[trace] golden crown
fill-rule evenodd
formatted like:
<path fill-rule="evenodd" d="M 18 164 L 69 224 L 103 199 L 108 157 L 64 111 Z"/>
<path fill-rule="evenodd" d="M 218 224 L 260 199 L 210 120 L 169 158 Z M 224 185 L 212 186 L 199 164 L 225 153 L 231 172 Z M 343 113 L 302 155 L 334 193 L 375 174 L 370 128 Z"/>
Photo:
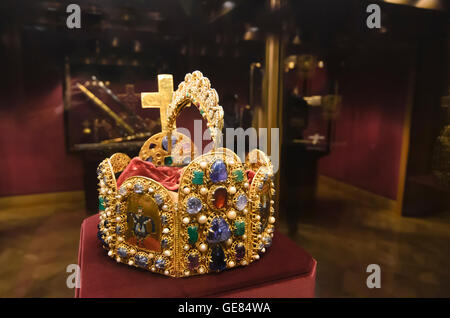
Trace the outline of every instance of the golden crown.
<path fill-rule="evenodd" d="M 159 107 L 161 112 L 162 132 L 152 136 L 143 145 L 138 157 L 132 160 L 126 154 L 117 153 L 101 162 L 97 171 L 99 182 L 99 227 L 98 236 L 109 256 L 119 262 L 169 276 L 177 277 L 216 272 L 229 268 L 247 265 L 259 258 L 272 243 L 275 221 L 273 203 L 274 189 L 272 164 L 262 151 L 255 149 L 249 152 L 244 164 L 233 151 L 223 148 L 216 148 L 196 158 L 197 150 L 189 137 L 175 130 L 176 117 L 183 108 L 192 105 L 196 106 L 207 123 L 215 144 L 220 136 L 223 125 L 223 109 L 218 104 L 218 93 L 210 87 L 210 81 L 198 71 L 186 75 L 184 80 L 174 93 L 172 75 L 158 75 L 159 93 L 141 93 L 143 107 Z M 156 176 L 166 173 L 176 172 L 180 174 L 176 191 L 153 178 L 133 174 L 138 168 L 132 165 L 139 163 L 150 166 L 150 171 Z M 123 174 L 116 180 L 119 173 Z"/>

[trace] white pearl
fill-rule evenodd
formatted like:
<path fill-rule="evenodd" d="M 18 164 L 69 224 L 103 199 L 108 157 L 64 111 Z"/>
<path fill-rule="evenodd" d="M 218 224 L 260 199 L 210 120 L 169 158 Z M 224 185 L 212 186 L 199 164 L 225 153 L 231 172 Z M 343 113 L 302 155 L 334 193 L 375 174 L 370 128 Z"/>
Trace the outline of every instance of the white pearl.
<path fill-rule="evenodd" d="M 235 219 L 236 217 L 236 212 L 233 210 L 231 210 L 227 212 L 227 217 L 231 219 Z"/>
<path fill-rule="evenodd" d="M 118 239 L 119 242 L 121 242 L 125 239 L 123 237 L 119 236 Z"/>
<path fill-rule="evenodd" d="M 187 224 L 191 221 L 190 220 L 188 217 L 184 217 L 186 218 L 183 218 L 182 222 L 185 224 Z"/>
<path fill-rule="evenodd" d="M 253 258 L 257 260 L 261 257 L 257 254 L 252 257 L 255 257 Z"/>
<path fill-rule="evenodd" d="M 244 260 L 240 263 L 243 265 L 247 265 L 247 261 L 245 260 Z"/>
<path fill-rule="evenodd" d="M 190 272 L 186 270 L 185 273 L 184 271 L 185 276 L 189 276 Z"/>
<path fill-rule="evenodd" d="M 151 271 L 155 271 L 157 269 L 155 267 L 151 267 Z"/>
<path fill-rule="evenodd" d="M 203 243 L 201 245 L 200 243 L 199 249 L 201 252 L 205 252 L 207 249 L 207 245 Z"/>
<path fill-rule="evenodd" d="M 247 182 L 245 182 L 244 185 L 245 188 L 248 188 L 249 187 L 249 183 Z"/>
<path fill-rule="evenodd" d="M 207 167 L 207 162 L 203 161 L 200 162 L 200 166 L 203 170 L 204 169 Z"/>
<path fill-rule="evenodd" d="M 236 192 L 236 188 L 233 186 L 231 186 L 228 190 L 230 194 L 235 194 Z"/>
<path fill-rule="evenodd" d="M 184 250 L 187 251 L 189 250 L 190 246 L 186 244 L 184 247 Z"/>
<path fill-rule="evenodd" d="M 265 253 L 266 249 L 264 248 L 262 248 L 261 251 L 263 253 Z"/>
<path fill-rule="evenodd" d="M 273 222 L 274 224 L 276 220 L 275 217 L 271 216 L 270 218 L 269 216 L 269 223 L 273 224 Z"/>
<path fill-rule="evenodd" d="M 234 267 L 235 265 L 234 261 L 231 261 L 228 263 L 229 267 Z"/>
<path fill-rule="evenodd" d="M 108 236 L 107 239 L 107 241 L 110 241 L 112 238 L 112 236 Z"/>
<path fill-rule="evenodd" d="M 108 191 L 109 196 L 110 195 L 112 194 L 112 190 L 110 188 Z"/>
<path fill-rule="evenodd" d="M 272 204 L 274 204 L 274 200 L 270 200 L 270 204 L 274 205 Z"/>
<path fill-rule="evenodd" d="M 162 207 L 163 210 L 166 211 L 168 210 L 168 207 L 165 203 Z"/>
<path fill-rule="evenodd" d="M 199 273 L 204 273 L 205 269 L 202 267 L 199 268 Z"/>
<path fill-rule="evenodd" d="M 200 215 L 198 218 L 198 222 L 201 224 L 203 224 L 207 222 L 207 217 L 204 215 Z"/>
<path fill-rule="evenodd" d="M 245 234 L 241 237 L 245 240 L 247 237 L 247 235 Z"/>
<path fill-rule="evenodd" d="M 116 218 L 117 223 L 118 222 L 121 221 L 121 217 L 119 216 L 117 217 Z"/>
<path fill-rule="evenodd" d="M 164 228 L 163 231 L 164 235 L 165 234 L 169 233 L 169 228 Z"/>
<path fill-rule="evenodd" d="M 152 253 L 150 253 L 149 256 L 150 259 L 154 258 L 154 254 Z"/>
<path fill-rule="evenodd" d="M 121 261 L 120 257 L 117 257 L 116 260 L 116 262 L 120 262 Z"/>
<path fill-rule="evenodd" d="M 233 241 L 230 237 L 226 242 L 227 246 L 230 246 L 233 242 Z"/>
<path fill-rule="evenodd" d="M 133 260 L 129 260 L 128 264 L 131 265 L 135 264 L 134 263 L 134 261 Z"/>
<path fill-rule="evenodd" d="M 190 188 L 189 187 L 185 187 L 184 189 L 183 187 L 183 192 L 186 194 L 190 193 Z"/>
<path fill-rule="evenodd" d="M 169 250 L 165 250 L 164 253 L 165 256 L 170 256 L 171 255 L 171 251 Z"/>
<path fill-rule="evenodd" d="M 108 217 L 111 215 L 111 212 L 109 211 L 106 213 Z"/>
<path fill-rule="evenodd" d="M 165 275 L 169 275 L 169 271 L 167 270 L 165 270 L 164 273 Z"/>
<path fill-rule="evenodd" d="M 153 193 L 154 191 L 154 190 L 151 186 L 148 190 L 149 193 Z"/>
<path fill-rule="evenodd" d="M 234 160 L 230 159 L 227 163 L 229 164 L 227 165 L 234 165 L 235 164 Z"/>
<path fill-rule="evenodd" d="M 256 218 L 258 221 L 261 219 L 260 215 L 257 215 Z"/>
<path fill-rule="evenodd" d="M 113 255 L 113 251 L 111 249 L 108 253 L 108 256 L 112 256 Z"/>
<path fill-rule="evenodd" d="M 135 250 L 133 249 L 131 249 L 130 252 L 130 254 L 135 254 Z"/>
<path fill-rule="evenodd" d="M 200 189 L 200 193 L 203 195 L 207 194 L 208 190 L 207 188 L 203 187 Z"/>
<path fill-rule="evenodd" d="M 246 214 L 248 213 L 248 209 L 246 208 L 244 208 L 243 213 Z"/>

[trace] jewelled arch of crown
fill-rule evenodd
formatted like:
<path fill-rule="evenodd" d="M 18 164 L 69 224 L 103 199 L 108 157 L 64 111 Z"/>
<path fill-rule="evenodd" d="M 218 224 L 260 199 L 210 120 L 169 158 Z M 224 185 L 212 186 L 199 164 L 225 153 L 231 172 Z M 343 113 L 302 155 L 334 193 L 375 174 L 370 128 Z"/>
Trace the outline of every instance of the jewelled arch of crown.
<path fill-rule="evenodd" d="M 192 159 L 183 170 L 177 192 L 170 191 L 156 181 L 147 177 L 135 176 L 126 179 L 118 189 L 115 176 L 125 169 L 131 160 L 126 154 L 117 153 L 102 161 L 97 170 L 99 182 L 99 226 L 98 237 L 109 256 L 118 262 L 141 268 L 172 277 L 179 277 L 210 273 L 250 264 L 261 256 L 271 244 L 274 232 L 275 212 L 273 207 L 275 191 L 272 180 L 273 172 L 271 162 L 264 153 L 256 149 L 249 152 L 244 163 L 232 150 L 215 147 L 212 151 Z M 172 143 L 168 141 L 168 147 L 156 153 L 146 151 L 151 143 L 161 150 L 164 137 L 175 135 L 177 142 L 188 142 L 185 136 L 175 132 L 175 120 L 182 108 L 194 104 L 206 120 L 211 131 L 212 139 L 216 141 L 223 126 L 223 111 L 216 91 L 210 87 L 210 81 L 197 71 L 187 75 L 176 91 L 172 92 L 173 88 L 172 77 L 168 75 L 158 75 L 159 93 L 142 93 L 142 107 L 160 107 L 162 127 L 162 132 L 151 137 L 143 145 L 139 157 L 145 161 L 149 155 L 162 155 L 163 150 L 170 154 Z M 150 249 L 133 241 L 132 229 L 135 225 L 130 217 L 134 202 L 152 207 L 154 238 L 160 245 L 155 249 Z M 246 170 L 251 170 L 255 173 L 251 185 L 247 177 Z M 146 232 L 149 225 L 143 225 Z M 154 164 L 160 165 L 161 161 Z"/>

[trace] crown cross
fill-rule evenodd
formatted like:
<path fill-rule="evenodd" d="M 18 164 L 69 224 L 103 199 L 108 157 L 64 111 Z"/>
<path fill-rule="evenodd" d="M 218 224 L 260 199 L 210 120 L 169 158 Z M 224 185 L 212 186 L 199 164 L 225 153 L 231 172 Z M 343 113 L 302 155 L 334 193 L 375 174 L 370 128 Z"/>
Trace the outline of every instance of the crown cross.
<path fill-rule="evenodd" d="M 168 107 L 172 100 L 173 92 L 173 79 L 172 75 L 164 74 L 160 74 L 158 77 L 158 92 L 147 92 L 141 93 L 141 102 L 142 108 L 160 108 L 160 115 L 162 132 L 167 132 L 167 117 Z"/>

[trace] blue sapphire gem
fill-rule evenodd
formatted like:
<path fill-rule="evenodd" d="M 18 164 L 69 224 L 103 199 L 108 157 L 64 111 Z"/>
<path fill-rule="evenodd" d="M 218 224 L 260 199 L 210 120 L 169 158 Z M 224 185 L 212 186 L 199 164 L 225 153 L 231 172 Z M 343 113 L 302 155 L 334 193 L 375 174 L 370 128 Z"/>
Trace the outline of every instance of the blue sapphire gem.
<path fill-rule="evenodd" d="M 161 248 L 164 249 L 166 248 L 168 244 L 168 240 L 167 239 L 163 239 L 161 242 Z"/>
<path fill-rule="evenodd" d="M 117 251 L 118 255 L 123 258 L 126 258 L 128 254 L 128 252 L 126 248 L 124 247 L 119 247 Z"/>
<path fill-rule="evenodd" d="M 227 180 L 228 175 L 227 168 L 225 164 L 222 160 L 218 159 L 212 164 L 210 172 L 210 178 L 213 183 L 217 183 L 222 182 Z"/>
<path fill-rule="evenodd" d="M 142 184 L 138 183 L 137 183 L 134 185 L 134 189 L 135 193 L 142 194 L 143 192 L 143 188 Z"/>
<path fill-rule="evenodd" d="M 195 254 L 190 254 L 188 257 L 188 266 L 190 270 L 195 270 L 199 265 L 199 255 Z"/>
<path fill-rule="evenodd" d="M 225 255 L 223 250 L 221 246 L 219 245 L 214 245 L 211 249 L 211 261 L 209 266 L 211 271 L 221 271 L 225 269 L 226 268 Z"/>
<path fill-rule="evenodd" d="M 161 217 L 161 222 L 164 226 L 165 225 L 169 222 L 168 221 L 167 215 L 163 214 Z"/>
<path fill-rule="evenodd" d="M 158 258 L 155 262 L 155 266 L 159 269 L 164 269 L 166 264 L 165 260 L 162 258 Z"/>
<path fill-rule="evenodd" d="M 236 260 L 240 261 L 241 260 L 245 257 L 245 246 L 242 244 L 238 244 L 240 245 L 236 245 L 235 250 L 235 252 Z"/>
<path fill-rule="evenodd" d="M 263 239 L 264 245 L 266 248 L 271 246 L 272 242 L 272 238 L 269 236 L 265 236 Z"/>
<path fill-rule="evenodd" d="M 120 234 L 122 230 L 122 228 L 119 224 L 117 227 L 116 225 L 116 234 Z"/>
<path fill-rule="evenodd" d="M 145 256 L 137 254 L 136 256 L 135 254 L 135 261 L 136 265 L 143 267 L 146 267 L 148 262 L 148 258 Z"/>
<path fill-rule="evenodd" d="M 218 217 L 214 218 L 209 229 L 207 237 L 207 241 L 210 243 L 219 243 L 227 240 L 230 238 L 231 234 L 228 223 L 221 217 Z"/>
<path fill-rule="evenodd" d="M 163 140 L 162 141 L 162 148 L 167 151 L 168 151 L 168 140 L 167 136 L 164 136 Z M 172 143 L 172 148 L 176 143 L 177 139 L 176 137 L 172 135 L 171 137 Z"/>
<path fill-rule="evenodd" d="M 159 194 L 155 194 L 154 198 L 156 203 L 157 203 L 158 207 L 159 206 L 163 205 L 164 201 L 162 196 Z"/>
<path fill-rule="evenodd" d="M 236 208 L 240 211 L 242 211 L 246 206 L 248 201 L 246 195 L 244 194 L 240 194 L 242 195 L 239 195 L 236 201 Z"/>
<path fill-rule="evenodd" d="M 202 208 L 202 204 L 201 200 L 195 197 L 192 197 L 187 200 L 187 212 L 190 214 L 197 214 Z"/>
<path fill-rule="evenodd" d="M 117 214 L 121 213 L 120 207 L 121 208 L 120 204 L 116 204 L 116 213 L 119 213 Z"/>
<path fill-rule="evenodd" d="M 152 156 L 149 157 L 145 160 L 148 162 L 153 162 L 153 160 Z"/>
<path fill-rule="evenodd" d="M 109 244 L 104 240 L 104 235 L 103 231 L 99 230 L 97 233 L 97 236 L 101 243 L 102 243 L 103 247 L 107 248 L 107 249 L 109 248 Z"/>

